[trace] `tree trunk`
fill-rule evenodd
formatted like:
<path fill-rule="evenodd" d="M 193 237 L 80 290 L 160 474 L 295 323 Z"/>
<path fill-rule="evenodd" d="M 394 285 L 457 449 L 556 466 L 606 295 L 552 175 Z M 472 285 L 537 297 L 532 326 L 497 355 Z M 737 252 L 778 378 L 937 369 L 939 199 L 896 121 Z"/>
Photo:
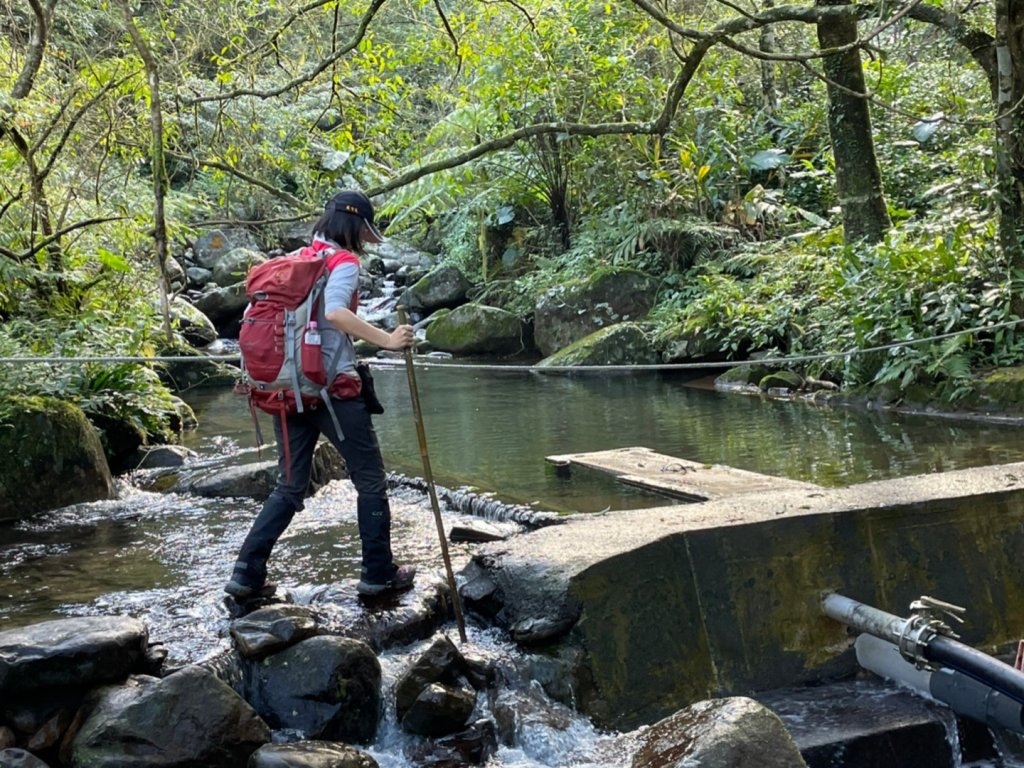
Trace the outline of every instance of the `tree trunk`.
<path fill-rule="evenodd" d="M 843 218 L 845 241 L 850 243 L 860 240 L 879 242 L 891 224 L 885 204 L 880 173 L 874 147 L 868 100 L 853 94 L 863 94 L 866 90 L 860 51 L 854 49 L 823 58 L 823 69 L 829 81 L 827 89 L 829 103 L 828 122 L 836 169 L 836 185 Z M 852 14 L 848 20 L 832 20 L 817 25 L 818 40 L 822 50 L 849 44 L 857 39 L 857 23 Z M 847 5 L 849 0 L 818 0 L 818 5 Z"/>
<path fill-rule="evenodd" d="M 1024 112 L 1021 107 L 1024 100 L 1024 8 L 1021 3 L 1013 0 L 995 0 L 996 30 L 997 91 L 996 100 L 996 163 L 1000 210 L 1000 241 L 1011 267 L 1024 268 L 1024 249 L 1020 240 L 1024 234 Z"/>
<path fill-rule="evenodd" d="M 154 211 L 154 225 L 153 230 L 154 248 L 160 283 L 159 290 L 161 311 L 166 339 L 170 343 L 173 337 L 169 316 L 169 283 L 167 271 L 167 244 L 165 210 L 164 206 L 167 188 L 166 178 L 159 70 L 155 56 L 135 24 L 129 0 L 120 0 L 127 30 L 145 66 L 150 97 L 150 123 L 152 138 L 151 158 L 153 181 Z"/>
<path fill-rule="evenodd" d="M 770 116 L 775 114 L 778 109 L 778 93 L 776 83 L 775 63 L 769 59 L 763 59 L 761 63 L 761 78 L 763 105 L 764 112 Z M 765 53 L 776 53 L 776 37 L 773 25 L 767 24 L 760 29 L 759 50 Z M 771 8 L 775 5 L 772 0 L 766 0 L 762 5 L 766 8 Z"/>

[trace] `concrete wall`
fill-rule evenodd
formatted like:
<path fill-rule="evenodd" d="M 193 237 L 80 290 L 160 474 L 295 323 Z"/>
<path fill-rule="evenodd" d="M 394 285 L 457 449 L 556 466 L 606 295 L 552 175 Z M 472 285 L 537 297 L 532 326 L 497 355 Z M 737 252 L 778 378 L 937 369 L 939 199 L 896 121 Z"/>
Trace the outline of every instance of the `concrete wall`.
<path fill-rule="evenodd" d="M 1024 637 L 1024 463 L 853 486 L 847 489 L 756 494 L 700 504 L 610 514 L 535 532 L 503 550 L 498 564 L 514 574 L 513 563 L 545 563 L 564 576 L 568 596 L 581 607 L 569 642 L 585 648 L 591 685 L 580 688 L 577 705 L 601 723 L 625 729 L 654 721 L 702 698 L 760 691 L 843 675 L 856 669 L 847 628 L 821 615 L 820 596 L 828 589 L 901 616 L 915 597 L 926 594 L 969 607 L 963 639 L 987 651 Z"/>

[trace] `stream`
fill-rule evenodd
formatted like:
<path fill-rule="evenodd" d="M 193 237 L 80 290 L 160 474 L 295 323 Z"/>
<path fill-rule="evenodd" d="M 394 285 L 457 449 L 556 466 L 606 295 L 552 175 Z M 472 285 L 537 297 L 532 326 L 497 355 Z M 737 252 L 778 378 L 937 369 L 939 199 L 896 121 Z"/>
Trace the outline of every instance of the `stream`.
<path fill-rule="evenodd" d="M 526 372 L 436 366 L 416 371 L 435 482 L 448 488 L 468 488 L 503 502 L 565 513 L 589 513 L 675 503 L 583 470 L 564 478 L 547 467 L 544 456 L 638 445 L 680 458 L 718 464 L 830 486 L 1024 460 L 1024 431 L 1017 425 L 866 410 L 816 407 L 805 403 L 712 392 L 705 383 L 665 374 L 553 376 Z M 249 499 L 214 499 L 145 492 L 128 477 L 120 479 L 117 500 L 68 507 L 0 527 L 0 630 L 63 616 L 129 614 L 146 621 L 152 638 L 166 645 L 169 665 L 180 666 L 229 649 L 228 618 L 220 593 L 237 549 L 260 505 Z M 340 626 L 365 610 L 353 596 L 359 561 L 354 492 L 348 482 L 332 482 L 311 498 L 282 538 L 271 562 L 271 576 L 294 603 L 315 605 Z M 541 768 L 545 766 L 629 767 L 637 734 L 601 734 L 585 718 L 544 699 L 545 715 L 525 724 L 488 764 L 492 768 Z M 273 458 L 273 448 L 256 451 L 253 427 L 243 400 L 225 389 L 187 393 L 201 425 L 184 440 L 200 461 L 217 466 Z M 373 372 L 386 413 L 375 419 L 387 469 L 409 476 L 423 475 L 404 368 L 380 364 Z M 426 495 L 400 486 L 392 491 L 393 545 L 398 561 L 416 563 L 424 580 L 444 577 L 435 524 Z M 491 661 L 543 701 L 520 652 L 497 631 L 468 623 L 468 651 Z M 384 768 L 407 766 L 414 738 L 401 732 L 389 710 L 369 751 Z M 429 641 L 381 653 L 386 688 Z M 470 559 L 474 544 L 450 544 L 455 573 Z M 471 521 L 467 516 L 445 511 L 446 525 Z"/>

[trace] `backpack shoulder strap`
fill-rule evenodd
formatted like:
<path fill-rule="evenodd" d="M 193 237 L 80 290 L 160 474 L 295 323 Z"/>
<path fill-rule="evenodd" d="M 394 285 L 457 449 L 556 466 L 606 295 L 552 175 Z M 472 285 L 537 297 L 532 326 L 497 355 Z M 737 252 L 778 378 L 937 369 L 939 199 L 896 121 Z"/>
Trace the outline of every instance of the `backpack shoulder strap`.
<path fill-rule="evenodd" d="M 328 255 L 327 256 L 327 266 L 330 271 L 344 263 L 352 263 L 359 267 L 360 261 L 357 255 L 345 249 L 339 249 Z"/>

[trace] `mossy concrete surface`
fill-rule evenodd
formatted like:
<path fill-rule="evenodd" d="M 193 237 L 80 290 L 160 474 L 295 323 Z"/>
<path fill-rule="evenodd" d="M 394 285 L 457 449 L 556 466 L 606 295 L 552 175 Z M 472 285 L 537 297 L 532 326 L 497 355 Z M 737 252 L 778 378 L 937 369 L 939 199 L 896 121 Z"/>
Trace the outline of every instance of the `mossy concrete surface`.
<path fill-rule="evenodd" d="M 702 698 L 743 694 L 828 679 L 855 671 L 851 633 L 821 613 L 821 596 L 830 590 L 898 615 L 907 615 L 909 603 L 923 593 L 969 607 L 963 640 L 989 652 L 1024 637 L 1024 572 L 1019 563 L 1024 548 L 1024 462 L 866 484 L 840 489 L 786 490 L 726 498 L 702 503 L 581 517 L 487 548 L 476 561 L 485 562 L 506 595 L 516 594 L 504 607 L 509 625 L 544 621 L 544 613 L 570 606 L 579 619 L 558 644 L 583 648 L 590 686 L 578 692 L 578 706 L 603 725 L 626 729 L 652 722 Z M 544 600 L 529 600 L 531 582 L 542 586 Z"/>
<path fill-rule="evenodd" d="M 34 398 L 18 400 L 12 414 L 0 422 L 0 521 L 17 519 L 23 516 L 72 504 L 114 498 L 114 485 L 98 434 L 79 408 L 55 399 Z"/>

